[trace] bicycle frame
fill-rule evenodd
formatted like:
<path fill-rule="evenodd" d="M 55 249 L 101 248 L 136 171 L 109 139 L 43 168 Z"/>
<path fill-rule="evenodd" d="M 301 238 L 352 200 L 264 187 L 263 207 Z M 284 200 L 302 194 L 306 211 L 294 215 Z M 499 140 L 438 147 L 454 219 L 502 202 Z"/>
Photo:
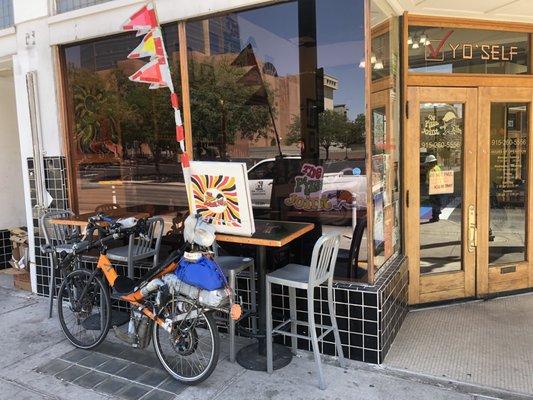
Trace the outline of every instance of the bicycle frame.
<path fill-rule="evenodd" d="M 139 288 L 135 292 L 121 296 L 120 299 L 128 302 L 133 306 L 138 308 L 141 312 L 168 332 L 171 333 L 171 326 L 152 312 L 150 309 L 142 304 L 144 297 Z M 91 277 L 91 279 L 100 271 L 102 272 L 108 284 L 113 287 L 118 276 L 118 274 L 108 258 L 105 254 L 100 254 L 97 265 L 97 268 Z M 171 262 L 157 274 L 150 279 L 156 279 L 175 270 L 177 266 L 177 262 Z"/>

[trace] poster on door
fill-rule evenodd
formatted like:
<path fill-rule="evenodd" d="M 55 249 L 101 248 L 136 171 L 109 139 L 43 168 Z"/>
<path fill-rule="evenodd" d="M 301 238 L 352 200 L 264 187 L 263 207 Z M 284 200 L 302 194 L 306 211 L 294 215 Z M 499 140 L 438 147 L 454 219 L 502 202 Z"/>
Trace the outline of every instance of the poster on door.
<path fill-rule="evenodd" d="M 428 191 L 429 195 L 447 194 L 454 193 L 454 170 L 449 170 L 445 171 L 429 171 L 429 186 Z"/>

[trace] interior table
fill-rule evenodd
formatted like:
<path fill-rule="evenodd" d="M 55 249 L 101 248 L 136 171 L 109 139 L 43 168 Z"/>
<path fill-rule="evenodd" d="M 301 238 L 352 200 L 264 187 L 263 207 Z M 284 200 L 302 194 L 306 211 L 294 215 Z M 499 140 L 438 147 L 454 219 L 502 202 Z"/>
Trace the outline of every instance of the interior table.
<path fill-rule="evenodd" d="M 94 212 L 90 212 L 72 216 L 73 217 L 57 218 L 51 219 L 50 222 L 54 224 L 63 225 L 79 226 L 83 231 L 88 224 L 89 218 L 94 216 L 98 213 Z M 150 217 L 150 214 L 146 212 L 132 211 L 128 211 L 127 209 L 123 209 L 119 208 L 114 210 L 107 211 L 105 214 L 111 217 L 116 218 L 127 218 L 134 217 L 138 219 Z"/>
<path fill-rule="evenodd" d="M 259 274 L 259 280 L 260 296 L 258 314 L 258 327 L 259 331 L 258 342 L 242 348 L 237 355 L 237 362 L 246 369 L 260 371 L 266 371 L 266 342 L 265 338 L 266 326 L 266 280 L 267 266 L 266 251 L 267 247 L 282 247 L 314 229 L 314 223 L 306 223 L 281 221 L 255 220 L 256 232 L 250 237 L 222 234 L 217 234 L 215 239 L 219 242 L 227 242 L 257 246 L 256 267 Z M 292 358 L 291 350 L 285 346 L 273 344 L 273 361 L 274 369 L 279 369 L 289 364 Z"/>

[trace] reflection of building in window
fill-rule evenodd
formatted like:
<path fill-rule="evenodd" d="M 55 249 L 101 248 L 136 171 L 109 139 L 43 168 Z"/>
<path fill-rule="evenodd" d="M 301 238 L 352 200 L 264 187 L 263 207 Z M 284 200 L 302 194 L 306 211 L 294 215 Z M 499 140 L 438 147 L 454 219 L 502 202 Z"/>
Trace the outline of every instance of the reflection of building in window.
<path fill-rule="evenodd" d="M 333 102 L 334 91 L 337 90 L 339 82 L 340 81 L 332 76 L 328 75 L 324 75 L 324 110 L 334 110 L 334 100 Z"/>

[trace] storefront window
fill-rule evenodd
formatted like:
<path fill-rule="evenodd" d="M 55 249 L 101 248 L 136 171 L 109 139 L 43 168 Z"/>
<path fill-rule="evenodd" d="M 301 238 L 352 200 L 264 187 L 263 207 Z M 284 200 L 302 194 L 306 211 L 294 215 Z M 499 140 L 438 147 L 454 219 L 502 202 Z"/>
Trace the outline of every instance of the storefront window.
<path fill-rule="evenodd" d="M 342 245 L 336 272 L 337 280 L 367 279 L 366 264 L 353 263 L 354 248 L 359 252 L 359 259 L 366 260 L 366 237 L 355 234 L 357 224 L 366 221 L 365 120 L 365 75 L 360 63 L 364 56 L 364 2 L 356 0 L 300 0 L 186 23 L 194 157 L 201 160 L 224 160 L 245 162 L 249 169 L 249 180 L 255 217 L 274 220 L 309 221 L 315 224 L 315 230 L 309 237 L 302 263 L 309 257 L 312 244 L 322 233 L 335 230 L 342 232 Z"/>
<path fill-rule="evenodd" d="M 373 241 L 372 246 L 374 267 L 376 272 L 395 254 L 400 251 L 400 172 L 399 167 L 400 153 L 399 82 L 399 30 L 398 19 L 394 14 L 393 10 L 383 4 L 372 1 L 371 6 L 372 23 L 371 56 L 371 65 L 372 77 L 370 107 L 371 111 L 370 119 L 372 157 L 371 162 L 372 172 L 371 177 L 373 216 Z"/>
<path fill-rule="evenodd" d="M 146 60 L 127 59 L 127 55 L 140 43 L 134 33 L 121 35 L 63 47 L 67 103 L 69 116 L 70 162 L 72 166 L 76 198 L 72 206 L 80 212 L 89 212 L 106 205 L 113 204 L 123 207 L 141 207 L 153 214 L 164 214 L 187 208 L 182 172 L 178 159 L 178 146 L 175 140 L 175 128 L 173 112 L 169 104 L 169 90 L 150 90 L 147 85 L 132 82 L 127 78 L 145 64 Z M 174 84 L 179 94 L 180 87 L 177 24 L 164 27 L 163 32 Z"/>
<path fill-rule="evenodd" d="M 527 74 L 529 65 L 529 34 L 518 32 L 495 31 L 475 29 L 451 28 L 446 28 L 423 26 L 410 26 L 407 40 L 409 59 L 409 71 L 420 73 L 466 73 L 489 74 Z"/>

